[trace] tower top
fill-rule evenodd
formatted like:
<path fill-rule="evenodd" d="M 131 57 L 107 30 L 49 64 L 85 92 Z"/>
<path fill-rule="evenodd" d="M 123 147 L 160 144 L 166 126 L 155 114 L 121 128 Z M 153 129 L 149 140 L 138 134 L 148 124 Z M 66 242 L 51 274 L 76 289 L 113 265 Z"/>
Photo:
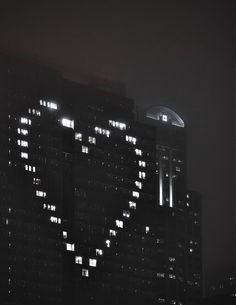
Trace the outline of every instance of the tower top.
<path fill-rule="evenodd" d="M 149 118 L 160 121 L 160 120 L 164 122 L 169 122 L 173 125 L 184 128 L 185 125 L 184 122 L 180 116 L 175 112 L 169 108 L 168 108 L 164 106 L 158 106 L 154 105 L 147 109 L 146 113 L 146 117 Z"/>

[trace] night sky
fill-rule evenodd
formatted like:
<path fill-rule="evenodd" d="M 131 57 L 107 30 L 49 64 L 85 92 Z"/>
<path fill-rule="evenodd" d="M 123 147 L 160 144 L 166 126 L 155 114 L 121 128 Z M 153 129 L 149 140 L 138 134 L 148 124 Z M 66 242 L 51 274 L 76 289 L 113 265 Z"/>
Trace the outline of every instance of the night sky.
<path fill-rule="evenodd" d="M 114 0 L 78 1 L 49 1 L 39 4 L 32 1 L 28 3 L 24 1 L 8 1 L 8 4 L 0 4 L 0 49 L 31 57 L 61 67 L 62 71 L 77 73 L 83 71 L 109 79 L 120 80 L 126 84 L 128 96 L 135 99 L 136 103 L 143 107 L 155 104 L 165 105 L 175 110 L 184 120 L 187 126 L 188 142 L 188 187 L 201 192 L 203 197 L 203 247 L 204 269 L 207 283 L 234 273 L 235 242 L 234 163 L 234 121 L 235 117 L 234 106 L 234 1 L 204 0 L 193 1 L 159 0 L 122 1 Z"/>

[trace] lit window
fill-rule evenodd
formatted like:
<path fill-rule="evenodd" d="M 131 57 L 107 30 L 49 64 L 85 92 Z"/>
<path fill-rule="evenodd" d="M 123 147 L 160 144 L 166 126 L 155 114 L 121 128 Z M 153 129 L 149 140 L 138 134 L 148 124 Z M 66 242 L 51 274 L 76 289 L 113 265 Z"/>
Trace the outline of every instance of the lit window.
<path fill-rule="evenodd" d="M 176 279 L 176 276 L 172 274 L 169 274 L 169 278 L 172 279 Z"/>
<path fill-rule="evenodd" d="M 123 221 L 119 220 L 116 220 L 115 223 L 117 227 L 122 228 L 123 228 Z"/>
<path fill-rule="evenodd" d="M 136 147 L 135 151 L 136 155 L 142 156 L 142 150 L 141 149 L 137 149 Z"/>
<path fill-rule="evenodd" d="M 103 254 L 103 250 L 101 249 L 96 249 L 95 252 L 97 256 L 102 256 Z"/>
<path fill-rule="evenodd" d="M 48 210 L 55 211 L 56 211 L 56 206 L 54 205 L 48 205 Z"/>
<path fill-rule="evenodd" d="M 54 110 L 58 110 L 56 109 L 58 108 L 56 103 L 52 102 L 47 102 L 47 107 Z"/>
<path fill-rule="evenodd" d="M 180 167 L 176 167 L 176 171 L 179 172 L 180 172 Z"/>
<path fill-rule="evenodd" d="M 146 162 L 144 161 L 139 160 L 139 166 L 144 167 L 146 167 Z"/>
<path fill-rule="evenodd" d="M 168 118 L 166 114 L 165 116 L 163 113 L 162 118 L 162 120 L 166 122 L 167 122 Z"/>
<path fill-rule="evenodd" d="M 68 235 L 66 231 L 63 231 L 63 238 L 66 239 Z"/>
<path fill-rule="evenodd" d="M 17 130 L 18 134 L 27 135 L 28 135 L 28 130 L 19 128 Z"/>
<path fill-rule="evenodd" d="M 135 185 L 140 189 L 142 189 L 142 183 L 138 181 L 135 181 Z"/>
<path fill-rule="evenodd" d="M 82 141 L 82 134 L 80 133 L 75 133 L 75 140 Z"/>
<path fill-rule="evenodd" d="M 40 111 L 35 109 L 30 109 L 29 107 L 28 112 L 29 114 L 33 114 L 39 116 L 41 116 L 41 112 Z"/>
<path fill-rule="evenodd" d="M 23 140 L 17 140 L 17 144 L 20 146 L 24 147 L 28 147 L 28 142 Z"/>
<path fill-rule="evenodd" d="M 96 138 L 94 137 L 89 136 L 88 138 L 88 142 L 91 144 L 96 144 Z"/>
<path fill-rule="evenodd" d="M 41 99 L 40 101 L 40 105 L 45 106 L 46 106 L 46 101 Z"/>
<path fill-rule="evenodd" d="M 55 217 L 56 216 L 52 216 L 51 215 L 50 220 L 52 223 L 56 223 L 61 224 L 61 218 Z"/>
<path fill-rule="evenodd" d="M 41 179 L 37 178 L 33 178 L 33 184 L 36 185 L 40 185 L 41 183 Z"/>
<path fill-rule="evenodd" d="M 126 139 L 126 141 L 135 145 L 137 141 L 138 140 L 134 137 L 126 135 L 125 141 Z"/>
<path fill-rule="evenodd" d="M 86 146 L 82 146 L 82 153 L 84 153 L 88 154 L 88 147 Z"/>
<path fill-rule="evenodd" d="M 128 211 L 123 211 L 123 216 L 127 218 L 131 217 L 130 216 L 130 212 Z"/>
<path fill-rule="evenodd" d="M 136 203 L 132 201 L 129 201 L 129 207 L 132 209 L 136 209 Z"/>
<path fill-rule="evenodd" d="M 21 117 L 20 122 L 23 124 L 31 125 L 31 120 L 27 118 L 23 117 Z"/>
<path fill-rule="evenodd" d="M 36 190 L 36 196 L 41 197 L 46 197 L 46 192 L 42 191 Z"/>
<path fill-rule="evenodd" d="M 89 270 L 87 269 L 82 269 L 82 276 L 85 277 L 89 277 Z"/>
<path fill-rule="evenodd" d="M 83 262 L 82 256 L 75 256 L 75 263 L 78 264 L 82 264 Z"/>
<path fill-rule="evenodd" d="M 74 129 L 74 120 L 70 120 L 65 118 L 63 118 L 61 122 L 64 127 L 70 128 Z"/>
<path fill-rule="evenodd" d="M 166 277 L 165 276 L 165 274 L 163 273 L 157 273 L 157 277 L 162 278 Z"/>
<path fill-rule="evenodd" d="M 124 123 L 119 122 L 111 120 L 109 120 L 109 125 L 113 127 L 118 128 L 121 130 L 126 130 L 126 124 Z"/>
<path fill-rule="evenodd" d="M 114 230 L 110 229 L 109 231 L 109 235 L 112 236 L 116 236 L 117 232 Z"/>
<path fill-rule="evenodd" d="M 149 226 L 146 226 L 145 228 L 145 232 L 146 234 L 149 233 L 150 229 Z"/>
<path fill-rule="evenodd" d="M 57 110 L 58 108 L 57 104 L 53 102 L 46 102 L 46 101 L 41 99 L 40 101 L 40 105 L 46 107 L 51 108 L 49 109 Z"/>
<path fill-rule="evenodd" d="M 74 251 L 75 249 L 75 245 L 74 244 L 66 243 L 66 250 L 69 251 Z"/>
<path fill-rule="evenodd" d="M 141 171 L 139 171 L 139 178 L 141 179 L 145 179 L 146 177 L 146 173 Z"/>
<path fill-rule="evenodd" d="M 169 261 L 171 262 L 175 262 L 175 258 L 173 257 L 169 257 Z"/>
<path fill-rule="evenodd" d="M 108 137 L 110 136 L 110 131 L 106 129 L 101 128 L 96 126 L 94 129 L 96 134 L 106 135 L 104 136 Z"/>
<path fill-rule="evenodd" d="M 132 196 L 136 198 L 139 198 L 139 192 L 136 191 L 132 191 Z"/>
<path fill-rule="evenodd" d="M 105 243 L 107 245 L 105 246 L 109 248 L 111 243 L 110 240 L 106 240 Z"/>
<path fill-rule="evenodd" d="M 24 152 L 21 152 L 21 158 L 28 159 L 28 153 Z"/>
<path fill-rule="evenodd" d="M 98 266 L 97 265 L 97 260 L 95 259 L 91 259 L 90 257 L 89 262 L 89 266 L 94 267 Z"/>
<path fill-rule="evenodd" d="M 25 168 L 26 169 L 24 170 L 29 171 L 32 172 L 30 171 L 34 172 L 36 171 L 36 170 L 35 166 L 27 165 L 26 163 Z"/>

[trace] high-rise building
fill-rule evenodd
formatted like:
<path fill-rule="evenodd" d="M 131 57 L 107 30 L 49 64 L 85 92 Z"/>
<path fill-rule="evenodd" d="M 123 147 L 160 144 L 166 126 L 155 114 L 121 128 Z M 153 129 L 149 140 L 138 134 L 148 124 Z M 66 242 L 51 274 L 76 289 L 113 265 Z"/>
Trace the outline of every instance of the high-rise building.
<path fill-rule="evenodd" d="M 184 305 L 199 304 L 202 284 L 201 259 L 201 215 L 199 194 L 186 189 L 186 168 L 185 129 L 183 120 L 173 111 L 165 107 L 152 107 L 148 109 L 142 122 L 135 120 L 133 101 L 128 98 L 63 79 L 60 74 L 38 65 L 3 57 L 1 61 L 1 80 L 0 97 L 1 101 L 0 124 L 0 213 L 1 218 L 0 237 L 0 297 L 4 304 L 44 305 L 65 304 L 158 304 Z"/>

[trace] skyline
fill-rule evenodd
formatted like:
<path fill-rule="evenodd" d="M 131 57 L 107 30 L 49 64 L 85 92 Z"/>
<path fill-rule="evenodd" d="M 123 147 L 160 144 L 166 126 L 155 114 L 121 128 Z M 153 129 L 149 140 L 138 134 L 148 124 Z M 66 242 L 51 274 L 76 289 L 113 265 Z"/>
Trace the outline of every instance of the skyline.
<path fill-rule="evenodd" d="M 142 304 L 199 305 L 202 296 L 201 219 L 201 195 L 186 188 L 186 135 L 183 120 L 172 110 L 165 107 L 151 107 L 145 115 L 145 121 L 141 122 L 135 119 L 133 100 L 67 80 L 50 69 L 5 57 L 1 62 L 2 81 L 1 86 L 1 97 L 4 102 L 1 118 L 1 177 L 6 177 L 1 185 L 2 198 L 0 207 L 2 215 L 1 262 L 3 266 L 0 281 L 3 287 L 1 298 L 8 303 L 16 300 L 23 303 L 56 305 L 84 303 L 89 304 Z"/>
<path fill-rule="evenodd" d="M 125 7 L 117 0 L 110 5 L 105 1 L 98 5 L 94 4 L 89 8 L 89 4 L 75 5 L 73 10 L 59 4 L 52 19 L 53 5 L 44 7 L 37 5 L 16 5 L 15 9 L 3 8 L 1 33 L 3 38 L 1 42 L 3 49 L 21 53 L 64 66 L 68 70 L 86 70 L 126 82 L 128 96 L 133 97 L 141 107 L 153 104 L 163 104 L 180 113 L 187 125 L 189 146 L 189 187 L 200 190 L 203 194 L 204 258 L 205 271 L 209 279 L 231 272 L 234 261 L 234 254 L 232 246 L 234 242 L 234 198 L 233 189 L 234 175 L 230 159 L 234 160 L 233 135 L 233 66 L 232 9 L 226 5 L 221 5 L 219 1 L 206 3 L 202 2 L 177 5 L 170 1 L 165 4 L 155 4 L 151 1 L 144 5 L 137 4 L 134 8 L 130 2 Z M 12 16 L 8 21 L 5 16 Z M 218 252 L 218 257 L 212 254 Z M 195 147 L 199 147 L 196 153 Z M 219 240 L 214 240 L 218 236 Z"/>

